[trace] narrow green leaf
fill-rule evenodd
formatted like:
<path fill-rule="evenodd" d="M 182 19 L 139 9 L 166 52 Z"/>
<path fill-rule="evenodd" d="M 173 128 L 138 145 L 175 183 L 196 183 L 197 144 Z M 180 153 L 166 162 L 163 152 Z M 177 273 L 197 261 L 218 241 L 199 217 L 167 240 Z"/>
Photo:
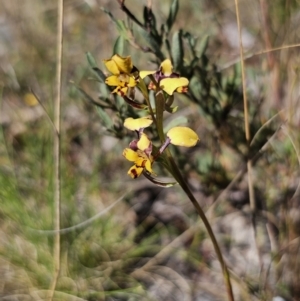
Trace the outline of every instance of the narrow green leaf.
<path fill-rule="evenodd" d="M 102 104 L 96 101 L 82 89 L 79 87 L 75 86 L 75 87 L 85 99 L 86 100 L 92 104 L 96 106 L 102 107 L 106 105 L 104 104 Z"/>
<path fill-rule="evenodd" d="M 148 106 L 144 104 L 138 103 L 132 100 L 126 96 L 123 96 L 123 100 L 124 99 L 126 103 L 135 108 L 138 109 L 144 110 L 148 108 Z"/>
<path fill-rule="evenodd" d="M 184 38 L 188 40 L 189 44 L 192 48 L 194 48 L 196 44 L 196 40 L 195 39 L 189 32 L 185 32 L 183 35 Z"/>
<path fill-rule="evenodd" d="M 165 41 L 165 45 L 170 57 L 172 57 L 171 52 L 171 46 L 169 41 L 166 37 Z"/>
<path fill-rule="evenodd" d="M 97 105 L 99 105 L 95 100 L 82 89 L 79 87 L 75 86 L 76 88 L 80 93 L 83 97 L 91 103 Z"/>
<path fill-rule="evenodd" d="M 162 60 L 164 59 L 164 56 L 162 52 L 161 51 L 158 41 L 156 41 L 152 35 L 143 29 L 141 29 L 142 33 L 143 36 L 152 49 L 156 55 L 157 56 Z"/>
<path fill-rule="evenodd" d="M 179 1 L 177 0 L 173 0 L 173 1 L 170 8 L 169 15 L 167 21 L 167 31 L 170 32 L 171 28 L 174 23 L 178 12 L 179 6 Z"/>
<path fill-rule="evenodd" d="M 155 14 L 154 16 L 152 9 L 151 12 L 151 27 L 154 32 L 158 34 L 157 28 L 157 24 Z"/>
<path fill-rule="evenodd" d="M 167 99 L 165 105 L 165 110 L 170 113 L 171 113 L 171 114 L 176 112 L 178 110 L 178 106 L 172 107 L 172 105 L 174 101 L 174 95 L 170 95 Z"/>
<path fill-rule="evenodd" d="M 188 44 L 191 52 L 193 56 L 193 61 L 197 56 L 195 50 L 196 42 L 197 40 L 188 32 L 186 32 L 181 36 L 188 41 Z"/>
<path fill-rule="evenodd" d="M 99 114 L 101 121 L 101 122 L 104 126 L 107 129 L 111 129 L 113 125 L 113 123 L 109 115 L 99 106 L 97 106 L 96 109 L 98 114 Z"/>
<path fill-rule="evenodd" d="M 115 24 L 116 24 L 117 29 L 121 37 L 122 36 L 125 40 L 129 38 L 128 35 L 128 28 L 126 26 L 124 21 L 122 20 L 116 20 Z"/>
<path fill-rule="evenodd" d="M 118 95 L 116 95 L 115 98 L 115 105 L 118 111 L 120 112 L 122 107 L 123 105 L 124 107 L 124 98 Z"/>
<path fill-rule="evenodd" d="M 100 7 L 101 10 L 108 15 L 113 22 L 116 23 L 116 20 L 110 11 L 106 10 L 104 7 Z"/>
<path fill-rule="evenodd" d="M 98 67 L 96 67 L 92 68 L 92 69 L 97 76 L 99 80 L 103 83 L 105 83 L 106 76 L 105 75 Z"/>
<path fill-rule="evenodd" d="M 157 25 L 156 18 L 151 8 L 145 6 L 144 9 L 144 15 L 143 13 L 144 19 L 144 23 L 145 29 L 146 27 L 148 31 L 151 31 L 152 36 L 156 39 L 159 44 L 161 44 L 161 37 L 163 36 L 160 36 L 157 30 Z"/>
<path fill-rule="evenodd" d="M 166 104 L 167 106 L 171 106 L 173 104 L 174 100 L 174 95 L 170 95 L 166 100 Z"/>
<path fill-rule="evenodd" d="M 95 59 L 90 52 L 87 52 L 86 54 L 87 60 L 89 64 L 92 68 L 97 68 L 97 64 Z"/>
<path fill-rule="evenodd" d="M 125 44 L 125 40 L 123 36 L 121 34 L 117 39 L 114 45 L 113 52 L 113 54 L 117 54 L 121 56 L 123 55 L 124 51 Z"/>
<path fill-rule="evenodd" d="M 145 172 L 143 172 L 143 175 L 149 180 L 156 185 L 161 187 L 168 188 L 173 186 L 177 184 L 177 182 L 173 182 L 165 181 L 159 179 L 155 177 L 152 177 L 149 173 Z"/>
<path fill-rule="evenodd" d="M 180 31 L 175 32 L 172 39 L 172 48 L 171 50 L 173 63 L 174 69 L 178 71 L 183 65 L 184 52 L 183 47 L 182 34 L 182 30 L 178 30 Z"/>
<path fill-rule="evenodd" d="M 111 103 L 111 101 L 110 97 L 109 97 L 111 93 L 110 94 L 111 89 L 109 89 L 109 85 L 108 87 L 105 83 L 100 83 L 100 92 L 101 98 L 103 98 L 105 102 L 110 103 Z"/>
<path fill-rule="evenodd" d="M 121 35 L 126 39 L 128 39 L 128 30 L 126 26 L 124 21 L 122 20 L 118 20 L 113 16 L 111 12 L 102 7 L 100 7 L 101 10 L 108 15 L 110 19 L 114 22 L 120 35 Z"/>
<path fill-rule="evenodd" d="M 200 78 L 196 76 L 194 76 L 190 79 L 189 88 L 189 89 L 194 96 L 195 97 L 198 99 L 201 99 L 201 93 L 202 89 L 201 82 Z"/>
<path fill-rule="evenodd" d="M 197 53 L 200 58 L 206 51 L 208 46 L 209 40 L 209 36 L 207 35 L 203 37 L 200 42 L 198 46 L 197 47 Z"/>
<path fill-rule="evenodd" d="M 145 42 L 149 45 L 151 49 L 160 60 L 162 61 L 164 60 L 164 56 L 162 52 L 161 51 L 159 41 L 155 39 L 153 35 L 149 32 L 139 26 L 134 26 L 134 28 L 137 32 L 138 35 L 143 38 Z"/>
<path fill-rule="evenodd" d="M 166 105 L 165 110 L 170 113 L 172 114 L 177 112 L 178 108 L 178 106 L 173 107 L 169 106 Z"/>
<path fill-rule="evenodd" d="M 144 6 L 143 13 L 144 24 L 146 27 L 149 22 L 149 10 L 147 6 Z"/>
<path fill-rule="evenodd" d="M 140 90 L 147 103 L 149 102 L 149 92 L 145 83 L 143 79 L 140 79 L 137 85 L 137 86 Z"/>

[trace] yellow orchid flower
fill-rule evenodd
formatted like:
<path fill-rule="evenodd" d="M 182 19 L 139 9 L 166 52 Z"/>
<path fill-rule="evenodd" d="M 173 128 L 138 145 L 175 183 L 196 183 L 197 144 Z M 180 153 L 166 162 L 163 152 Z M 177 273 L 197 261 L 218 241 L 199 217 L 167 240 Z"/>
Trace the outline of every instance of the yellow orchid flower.
<path fill-rule="evenodd" d="M 179 78 L 165 78 L 160 81 L 160 85 L 161 89 L 165 91 L 167 94 L 172 95 L 175 91 L 179 93 L 183 93 L 187 92 L 187 87 L 189 83 L 189 81 L 187 78 L 181 77 Z"/>
<path fill-rule="evenodd" d="M 153 74 L 156 80 L 158 81 L 162 78 L 172 76 L 172 75 L 178 77 L 180 76 L 176 73 L 172 73 L 173 67 L 171 62 L 168 58 L 161 63 L 159 70 L 155 71 L 140 71 L 140 77 L 143 79 L 147 76 L 151 74 Z"/>
<path fill-rule="evenodd" d="M 187 127 L 174 127 L 167 132 L 167 136 L 170 140 L 170 143 L 174 145 L 187 147 L 191 147 L 195 146 L 200 139 L 199 138 L 197 134 L 191 129 Z"/>
<path fill-rule="evenodd" d="M 168 76 L 166 77 L 173 75 L 171 74 L 175 74 L 178 75 L 175 73 L 173 73 L 173 66 L 170 60 L 168 59 L 167 59 L 163 61 L 160 66 L 162 74 L 164 74 L 164 76 Z"/>
<path fill-rule="evenodd" d="M 136 86 L 137 82 L 136 76 L 134 76 L 134 72 L 136 72 L 136 68 L 133 65 L 130 56 L 122 57 L 117 54 L 115 54 L 112 58 L 107 60 L 103 60 L 106 67 L 112 74 L 111 76 L 107 77 L 105 83 L 110 86 L 115 86 L 116 88 L 111 92 L 117 94 L 121 96 L 125 96 L 127 94 L 128 88 L 132 88 Z"/>
<path fill-rule="evenodd" d="M 124 124 L 125 127 L 130 130 L 134 131 L 138 131 L 141 129 L 145 128 L 149 126 L 153 123 L 153 119 L 152 121 L 151 116 L 144 116 L 146 117 L 137 118 L 135 119 L 130 117 L 125 119 Z"/>
<path fill-rule="evenodd" d="M 129 170 L 128 173 L 132 178 L 136 178 L 140 176 L 143 171 L 145 170 L 150 173 L 153 173 L 152 166 L 152 164 L 154 160 L 152 154 L 151 156 L 152 148 L 152 144 L 146 134 L 142 133 L 140 138 L 138 141 L 134 141 L 130 144 L 130 148 L 126 148 L 123 152 L 123 156 L 128 160 L 135 163 L 134 164 Z"/>
<path fill-rule="evenodd" d="M 115 54 L 112 58 L 107 60 L 103 60 L 104 63 L 107 69 L 113 74 L 117 75 L 122 73 L 126 74 L 130 74 L 133 68 L 133 65 L 130 56 L 124 57 L 122 57 L 117 54 Z"/>
<path fill-rule="evenodd" d="M 182 93 L 187 92 L 187 87 L 189 83 L 188 79 L 183 77 L 180 77 L 178 73 L 173 72 L 173 67 L 171 62 L 168 58 L 162 62 L 158 71 L 140 71 L 140 76 L 142 79 L 151 74 L 154 76 L 155 80 L 159 85 L 161 89 L 165 91 L 167 94 L 172 95 L 175 91 L 179 93 Z M 154 89 L 156 88 L 154 83 L 150 82 L 148 89 Z"/>

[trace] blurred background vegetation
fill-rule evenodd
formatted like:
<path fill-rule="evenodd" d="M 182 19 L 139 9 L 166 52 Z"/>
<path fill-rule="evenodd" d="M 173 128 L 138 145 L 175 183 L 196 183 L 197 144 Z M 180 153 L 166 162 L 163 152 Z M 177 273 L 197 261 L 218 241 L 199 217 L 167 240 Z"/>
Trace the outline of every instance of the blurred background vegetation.
<path fill-rule="evenodd" d="M 158 46 L 151 40 L 167 22 L 173 1 L 125 1 L 126 7 L 144 26 L 145 6 L 150 5 L 156 21 L 156 34 L 152 22 L 147 37 L 120 7 L 119 1 L 110 0 L 64 0 L 64 22 L 61 172 L 62 184 L 61 227 L 66 230 L 62 232 L 61 269 L 54 300 L 226 300 L 221 272 L 210 241 L 192 206 L 177 186 L 167 189 L 152 185 L 144 178 L 132 181 L 126 174 L 129 167 L 121 152 L 132 138 L 122 127 L 121 121 L 132 112 L 124 102 L 105 94 L 105 90 L 86 59 L 87 51 L 93 56 L 98 67 L 104 72 L 102 60 L 110 58 L 120 33 L 109 12 L 127 28 L 124 55 L 131 55 L 135 65 L 141 70 L 156 69 L 163 58 L 170 57 L 177 71 L 190 79 L 189 94 L 174 98 L 179 108 L 175 114 L 167 116 L 169 122 L 187 124 L 199 134 L 201 142 L 192 150 L 172 149 L 180 167 L 209 218 L 222 248 L 223 254 L 231 272 L 236 300 L 277 300 L 278 295 L 287 300 L 300 300 L 300 255 L 299 142 L 299 68 L 298 47 L 288 47 L 299 42 L 300 5 L 298 0 L 260 0 L 239 2 L 245 58 L 250 126 L 252 142 L 250 146 L 245 142 L 242 87 L 239 52 L 239 44 L 234 1 L 179 0 L 179 9 L 173 25 Z M 57 6 L 55 1 L 0 1 L 0 86 L 1 92 L 0 131 L 0 240 L 0 300 L 40 300 L 45 298 L 53 276 L 53 127 L 52 123 L 55 92 Z M 253 183 L 258 216 L 255 236 L 252 225 L 249 204 L 246 164 L 247 160 L 253 161 Z M 114 101 L 118 114 L 110 107 L 104 114 L 112 118 L 109 125 L 90 102 L 91 98 L 96 101 Z M 156 170 L 161 177 L 169 177 L 165 170 Z M 103 210 L 115 203 L 109 211 L 100 215 Z M 277 51 L 261 51 L 280 47 Z"/>

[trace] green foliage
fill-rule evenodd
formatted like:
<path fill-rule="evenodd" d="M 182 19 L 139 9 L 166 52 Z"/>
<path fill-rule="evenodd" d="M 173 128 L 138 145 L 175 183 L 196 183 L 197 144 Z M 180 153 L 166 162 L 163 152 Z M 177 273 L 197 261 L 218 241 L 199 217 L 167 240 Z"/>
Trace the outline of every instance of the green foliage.
<path fill-rule="evenodd" d="M 182 36 L 182 30 L 179 30 L 173 34 L 172 43 L 172 58 L 173 66 L 175 70 L 181 70 L 183 65 L 184 56 L 184 52 Z"/>
<path fill-rule="evenodd" d="M 170 8 L 169 14 L 168 18 L 166 22 L 167 28 L 167 30 L 169 33 L 176 19 L 177 14 L 179 9 L 179 1 L 177 0 L 173 0 L 171 5 Z"/>
<path fill-rule="evenodd" d="M 120 34 L 116 42 L 113 53 L 126 55 L 123 50 L 124 37 L 132 45 L 142 53 L 147 53 L 151 61 L 157 64 L 157 70 L 160 63 L 167 58 L 171 59 L 175 72 L 189 80 L 189 92 L 182 98 L 171 96 L 164 102 L 165 95 L 161 91 L 156 94 L 150 94 L 149 100 L 154 106 L 157 128 L 163 128 L 164 110 L 170 114 L 178 114 L 164 129 L 164 133 L 174 126 L 185 124 L 189 122 L 199 127 L 201 142 L 196 151 L 186 151 L 176 148 L 171 149 L 181 170 L 187 179 L 189 174 L 197 172 L 197 179 L 201 184 L 201 190 L 205 195 L 219 194 L 222 189 L 226 189 L 235 179 L 237 168 L 245 167 L 249 159 L 254 166 L 259 166 L 264 159 L 262 151 L 276 133 L 281 122 L 278 117 L 264 125 L 261 116 L 261 109 L 266 97 L 262 94 L 258 97 L 254 93 L 248 92 L 248 116 L 250 127 L 251 143 L 245 139 L 245 122 L 240 63 L 233 64 L 230 68 L 220 69 L 214 62 L 210 47 L 211 36 L 205 33 L 203 29 L 195 34 L 184 29 L 176 27 L 177 18 L 179 11 L 179 0 L 171 3 L 167 18 L 159 23 L 159 18 L 151 7 L 143 7 L 143 21 L 139 21 L 138 16 L 123 4 L 122 8 L 128 18 L 128 23 L 122 22 L 122 30 L 110 12 L 106 12 L 114 21 Z M 130 108 L 139 107 L 135 102 L 135 95 L 133 94 L 126 111 L 114 112 L 123 120 L 135 113 Z M 101 115 L 103 124 L 107 127 L 105 111 L 111 110 L 111 104 L 116 97 L 113 93 L 107 101 L 109 108 L 102 106 Z M 193 112 L 189 118 L 182 114 L 181 105 L 191 108 Z M 141 103 L 148 97 L 142 80 L 138 85 L 145 99 Z M 157 141 L 158 137 L 152 132 L 153 141 Z M 147 175 L 152 182 L 159 185 L 154 179 Z M 181 104 L 172 107 L 174 101 Z M 135 117 L 143 116 L 145 112 L 141 111 L 141 115 Z M 150 76 L 151 81 L 155 82 L 154 78 Z M 225 155 L 224 149 L 230 153 Z M 230 238 L 226 244 L 230 246 Z M 251 78 L 251 72 L 246 74 Z M 115 134 L 119 138 L 126 138 L 120 136 Z M 164 158 L 159 159 L 164 163 Z M 202 122 L 196 122 L 200 118 Z M 160 132 L 158 136 L 164 135 Z"/>
<path fill-rule="evenodd" d="M 127 166 L 122 157 L 122 149 L 136 136 L 123 127 L 124 120 L 129 117 L 135 118 L 151 114 L 146 103 L 148 80 L 138 83 L 139 93 L 130 90 L 127 101 L 114 93 L 106 84 L 107 72 L 100 61 L 113 54 L 130 55 L 137 69 L 158 69 L 161 62 L 167 58 L 171 59 L 175 72 L 189 79 L 189 89 L 187 93 L 170 97 L 164 102 L 165 94 L 150 94 L 150 100 L 158 114 L 158 123 L 165 122 L 163 135 L 176 126 L 189 125 L 197 131 L 201 140 L 194 149 L 171 148 L 172 153 L 202 207 L 208 212 L 233 273 L 243 276 L 236 279 L 244 299 L 271 300 L 276 294 L 286 298 L 299 297 L 299 253 L 297 247 L 299 202 L 297 197 L 299 172 L 298 148 L 299 144 L 298 125 L 282 111 L 271 105 L 273 98 L 266 92 L 269 88 L 266 79 L 280 73 L 281 79 L 271 89 L 281 88 L 280 99 L 283 105 L 293 97 L 291 82 L 298 83 L 294 65 L 298 66 L 296 52 L 272 52 L 279 69 L 268 67 L 267 54 L 246 60 L 247 89 L 251 142 L 245 140 L 242 82 L 239 61 L 221 69 L 221 62 L 231 60 L 237 51 L 227 45 L 220 29 L 226 21 L 233 22 L 224 11 L 224 2 L 173 1 L 163 2 L 148 1 L 153 5 L 140 8 L 142 2 L 138 1 L 136 7 L 121 6 L 124 17 L 117 17 L 117 8 L 109 3 L 111 12 L 104 8 L 100 11 L 87 4 L 66 11 L 70 15 L 65 29 L 64 91 L 61 141 L 62 179 L 62 202 L 61 227 L 67 229 L 61 236 L 62 247 L 61 254 L 62 267 L 54 300 L 179 300 L 201 298 L 203 291 L 216 300 L 224 298 L 211 245 L 201 224 L 197 224 L 194 212 L 168 171 L 165 157 L 157 158 L 166 168 L 156 166 L 156 173 L 167 178 L 148 177 L 157 187 L 145 186 L 144 182 L 127 181 Z M 3 56 L 3 71 L 0 75 L 0 86 L 5 85 L 1 107 L 0 164 L 0 209 L 1 223 L 0 270 L 4 272 L 0 289 L 2 299 L 46 299 L 53 272 L 53 128 L 51 124 L 55 55 L 53 46 L 55 23 L 52 4 L 34 4 L 35 10 L 28 10 L 25 2 L 20 15 L 15 14 L 19 7 L 13 5 L 11 12 L 5 10 L 11 5 L 9 1 L 3 7 L 7 20 L 11 19 L 3 29 L 3 36 L 9 35 L 15 46 L 2 42 L 10 51 Z M 247 247 L 233 240 L 232 233 L 244 231 L 248 225 L 235 227 L 234 215 L 251 223 L 246 176 L 246 164 L 250 158 L 254 169 L 254 188 L 259 208 L 258 232 L 264 259 L 270 257 L 270 270 L 264 264 L 261 278 L 253 277 L 251 269 L 256 263 L 240 265 L 239 261 Z M 299 1 L 276 1 L 269 6 L 269 34 L 272 45 L 285 45 L 298 35 L 295 28 Z M 43 107 L 41 117 L 32 119 L 29 108 L 23 103 L 23 95 L 28 88 L 36 90 Z M 257 34 L 254 51 L 265 44 L 263 36 L 268 29 L 250 25 L 246 16 L 242 26 Z M 93 219 L 96 214 L 107 208 L 132 184 L 133 190 L 108 213 Z M 157 133 L 148 129 L 154 144 L 160 142 Z M 292 117 L 298 114 L 296 105 L 292 104 L 289 108 Z M 77 107 L 80 114 L 69 120 L 73 107 Z M 210 283 L 209 288 L 198 286 L 199 279 Z M 81 60 L 86 48 L 91 50 L 86 53 L 87 64 Z M 262 235 L 266 223 L 271 234 Z M 107 28 L 115 25 L 117 36 Z M 16 114 L 11 117 L 7 112 L 7 106 Z M 77 83 L 69 87 L 66 82 L 70 80 Z M 169 289 L 174 294 L 163 295 Z M 244 8 L 241 15 L 249 13 Z M 11 21 L 16 28 L 10 27 Z"/>
<path fill-rule="evenodd" d="M 113 54 L 119 54 L 121 56 L 123 55 L 125 46 L 125 39 L 121 34 L 117 39 L 113 49 Z"/>
<path fill-rule="evenodd" d="M 203 115 L 205 119 L 215 130 L 214 136 L 234 150 L 240 156 L 240 160 L 246 162 L 249 157 L 253 157 L 275 131 L 276 127 L 268 126 L 264 131 L 260 132 L 260 143 L 256 142 L 250 149 L 245 137 L 243 111 L 243 95 L 241 89 L 241 71 L 238 63 L 230 69 L 222 72 L 211 62 L 207 53 L 209 45 L 209 36 L 205 35 L 200 39 L 183 29 L 176 30 L 172 34 L 171 29 L 175 21 L 179 8 L 179 1 L 173 1 L 170 8 L 168 17 L 162 27 L 168 30 L 157 31 L 157 18 L 150 7 L 144 7 L 143 13 L 144 23 L 140 22 L 127 8 L 125 10 L 133 24 L 122 22 L 122 32 L 115 45 L 122 48 L 122 43 L 118 46 L 120 38 L 123 42 L 122 36 L 127 36 L 130 44 L 136 45 L 140 35 L 146 40 L 150 48 L 146 50 L 145 46 L 139 46 L 141 50 L 152 53 L 155 61 L 160 62 L 169 55 L 172 60 L 174 70 L 190 80 L 189 92 L 186 96 L 189 101 L 195 103 L 199 114 Z M 112 95 L 105 100 L 106 104 L 101 110 L 102 122 L 105 127 L 118 138 L 123 137 L 119 134 L 122 129 L 118 127 L 118 131 L 114 131 L 109 123 L 105 110 L 112 110 L 121 118 L 120 122 L 135 113 L 131 109 L 117 112 L 117 108 L 113 109 L 112 100 L 116 96 Z M 257 101 L 249 95 L 251 132 L 252 136 L 257 132 L 262 125 L 258 112 L 262 100 Z M 164 108 L 160 112 L 166 110 L 170 113 L 175 113 L 179 107 L 171 107 L 175 97 L 170 97 Z M 203 182 L 208 182 L 216 177 L 208 175 L 216 171 L 212 168 L 204 175 L 200 172 L 203 177 L 209 178 Z M 231 177 L 223 170 L 225 182 L 221 186 L 223 187 L 231 181 Z M 105 11 L 115 23 L 120 32 L 119 23 L 110 12 Z M 220 182 L 216 181 L 215 185 L 219 188 Z M 158 120 L 162 125 L 162 115 Z M 158 101 L 155 105 L 163 103 Z M 210 183 L 210 188 L 215 184 Z M 95 69 L 94 64 L 90 65 Z M 124 34 L 125 30 L 129 33 Z"/>

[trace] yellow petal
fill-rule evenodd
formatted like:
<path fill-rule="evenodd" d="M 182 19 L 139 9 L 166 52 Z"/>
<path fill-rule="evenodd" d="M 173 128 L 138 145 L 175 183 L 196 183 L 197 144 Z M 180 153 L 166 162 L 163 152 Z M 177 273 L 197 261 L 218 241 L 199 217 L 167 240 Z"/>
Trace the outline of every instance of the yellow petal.
<path fill-rule="evenodd" d="M 142 157 L 142 154 L 139 152 L 138 152 L 140 156 L 139 157 L 135 162 L 135 165 L 138 167 L 143 167 L 143 169 L 147 160 L 147 158 L 146 158 L 144 153 Z"/>
<path fill-rule="evenodd" d="M 120 81 L 118 76 L 114 75 L 107 77 L 105 81 L 106 84 L 110 86 L 120 86 L 122 85 L 121 81 Z"/>
<path fill-rule="evenodd" d="M 144 168 L 142 167 L 138 167 L 135 165 L 133 166 L 129 169 L 128 173 L 133 179 L 139 177 L 143 171 Z"/>
<path fill-rule="evenodd" d="M 112 59 L 115 63 L 117 65 L 118 69 L 121 73 L 130 74 L 133 68 L 133 66 L 132 61 L 130 56 L 124 57 L 122 57 L 117 54 L 115 54 L 112 58 Z"/>
<path fill-rule="evenodd" d="M 148 172 L 153 173 L 152 166 L 152 164 L 150 160 L 147 160 L 145 164 L 145 168 Z"/>
<path fill-rule="evenodd" d="M 112 58 L 107 60 L 103 60 L 104 63 L 106 67 L 111 73 L 115 75 L 119 75 L 121 73 L 130 74 L 133 68 L 133 65 L 130 56 L 124 57 L 122 57 L 117 54 L 115 54 Z"/>
<path fill-rule="evenodd" d="M 149 126 L 153 123 L 153 121 L 150 116 L 147 116 L 145 117 L 134 119 L 130 117 L 130 118 L 125 119 L 124 124 L 124 126 L 128 129 L 133 131 L 137 131 L 141 129 L 141 128 L 145 128 Z"/>
<path fill-rule="evenodd" d="M 129 77 L 128 80 L 127 84 L 129 88 L 130 87 L 135 87 L 137 84 L 136 80 L 132 77 Z"/>
<path fill-rule="evenodd" d="M 152 161 L 147 157 L 140 157 L 135 163 L 136 167 L 141 167 L 145 168 L 148 172 L 153 173 L 152 168 Z"/>
<path fill-rule="evenodd" d="M 192 147 L 196 145 L 199 139 L 198 135 L 191 129 L 187 127 L 174 127 L 168 131 L 167 136 L 171 139 L 170 143 L 175 145 L 188 147 Z"/>
<path fill-rule="evenodd" d="M 132 162 L 136 162 L 139 158 L 139 157 L 138 153 L 132 150 L 133 149 L 126 148 L 125 150 L 124 148 L 123 155 L 127 160 L 128 160 Z"/>
<path fill-rule="evenodd" d="M 157 71 L 140 71 L 140 73 L 139 73 L 141 78 L 143 79 L 147 76 L 151 74 L 153 74 Z"/>
<path fill-rule="evenodd" d="M 164 60 L 161 64 L 162 72 L 165 76 L 168 76 L 172 74 L 173 67 L 171 61 L 168 59 Z"/>
<path fill-rule="evenodd" d="M 187 78 L 182 77 L 180 78 L 166 78 L 161 80 L 160 82 L 160 86 L 167 94 L 172 95 L 176 89 L 180 87 L 184 87 L 188 86 L 189 82 Z"/>
<path fill-rule="evenodd" d="M 144 151 L 149 148 L 149 147 L 151 143 L 151 142 L 145 133 L 142 133 L 140 138 L 138 142 L 137 141 L 137 146 L 139 150 Z"/>
<path fill-rule="evenodd" d="M 109 59 L 107 60 L 103 60 L 103 62 L 110 73 L 114 74 L 115 75 L 119 75 L 120 73 L 119 67 L 118 66 L 114 60 L 113 59 Z"/>
<path fill-rule="evenodd" d="M 128 87 L 124 87 L 118 86 L 117 88 L 112 91 L 112 93 L 115 93 L 123 97 L 127 94 Z"/>

